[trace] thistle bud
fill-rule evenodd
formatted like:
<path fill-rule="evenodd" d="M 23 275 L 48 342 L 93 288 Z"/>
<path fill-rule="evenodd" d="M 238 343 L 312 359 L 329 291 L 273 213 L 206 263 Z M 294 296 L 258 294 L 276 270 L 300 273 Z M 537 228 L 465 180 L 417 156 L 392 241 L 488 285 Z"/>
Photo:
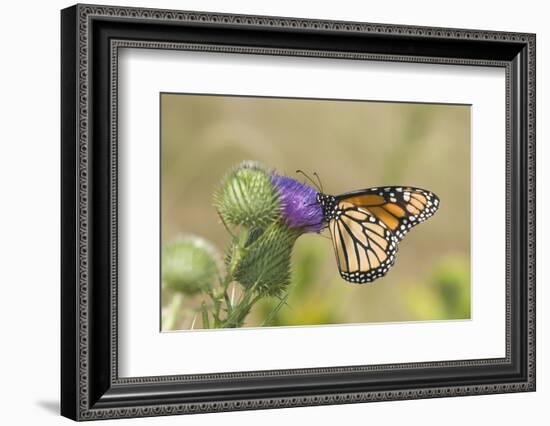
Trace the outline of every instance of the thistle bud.
<path fill-rule="evenodd" d="M 201 238 L 193 236 L 185 236 L 167 243 L 163 250 L 162 263 L 162 276 L 163 286 L 168 289 L 188 295 L 192 295 L 212 288 L 219 273 L 219 255 L 214 247 L 211 246 L 208 242 Z"/>
<path fill-rule="evenodd" d="M 247 161 L 238 166 L 224 178 L 220 187 L 214 194 L 214 205 L 224 222 L 231 225 L 242 225 L 252 228 L 265 228 L 280 217 L 280 205 L 277 192 L 272 183 L 268 172 L 257 163 Z"/>

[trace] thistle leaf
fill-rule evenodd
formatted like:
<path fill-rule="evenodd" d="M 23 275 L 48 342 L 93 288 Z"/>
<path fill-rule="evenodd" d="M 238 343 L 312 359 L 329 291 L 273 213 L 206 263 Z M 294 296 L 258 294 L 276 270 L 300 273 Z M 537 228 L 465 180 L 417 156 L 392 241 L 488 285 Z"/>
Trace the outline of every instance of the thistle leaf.
<path fill-rule="evenodd" d="M 289 293 L 286 293 L 280 300 L 278 304 L 275 307 L 268 315 L 261 325 L 262 327 L 271 325 L 277 314 L 284 305 L 286 305 L 287 300 L 289 296 Z"/>
<path fill-rule="evenodd" d="M 204 302 L 203 302 L 201 306 L 202 316 L 203 328 L 209 329 L 210 328 L 210 324 L 208 315 L 208 311 L 206 306 Z"/>

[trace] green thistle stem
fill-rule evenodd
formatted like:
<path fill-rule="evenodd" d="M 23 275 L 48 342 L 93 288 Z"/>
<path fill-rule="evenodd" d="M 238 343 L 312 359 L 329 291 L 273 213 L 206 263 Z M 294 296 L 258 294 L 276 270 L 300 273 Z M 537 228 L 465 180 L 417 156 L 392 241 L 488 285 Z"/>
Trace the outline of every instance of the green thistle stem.
<path fill-rule="evenodd" d="M 254 304 L 258 302 L 262 298 L 262 294 L 257 294 L 252 298 L 253 290 L 247 289 L 244 293 L 239 302 L 234 308 L 231 313 L 222 323 L 219 328 L 234 328 L 241 327 Z"/>
<path fill-rule="evenodd" d="M 168 311 L 167 318 L 165 321 L 165 325 L 166 326 L 162 327 L 168 330 L 172 330 L 176 328 L 179 320 L 181 308 L 183 304 L 184 297 L 183 294 L 178 292 L 173 295 Z"/>
<path fill-rule="evenodd" d="M 237 268 L 246 250 L 245 246 L 250 234 L 247 229 L 243 229 L 237 238 L 234 238 L 234 244 L 231 248 L 231 260 L 228 266 L 227 274 L 222 283 L 222 287 L 224 292 L 224 299 L 226 311 L 226 318 L 218 323 L 216 327 L 223 328 L 233 328 L 242 326 L 246 317 L 255 303 L 262 297 L 258 293 L 252 300 L 251 297 L 255 290 L 254 286 L 245 290 L 239 302 L 234 307 L 228 292 L 228 288 L 231 283 L 235 281 L 233 277 L 234 272 Z"/>

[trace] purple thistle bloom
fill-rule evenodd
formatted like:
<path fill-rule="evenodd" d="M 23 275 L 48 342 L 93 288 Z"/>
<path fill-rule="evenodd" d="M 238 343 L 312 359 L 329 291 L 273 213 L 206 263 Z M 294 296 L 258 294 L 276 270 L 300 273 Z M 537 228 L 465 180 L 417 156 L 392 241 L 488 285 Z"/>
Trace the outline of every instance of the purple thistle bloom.
<path fill-rule="evenodd" d="M 318 192 L 310 186 L 289 177 L 280 175 L 273 173 L 271 177 L 272 182 L 279 194 L 282 208 L 282 214 L 289 227 L 294 228 L 301 228 L 306 232 L 319 232 L 324 226 L 324 217 L 321 207 L 317 201 L 317 196 Z"/>

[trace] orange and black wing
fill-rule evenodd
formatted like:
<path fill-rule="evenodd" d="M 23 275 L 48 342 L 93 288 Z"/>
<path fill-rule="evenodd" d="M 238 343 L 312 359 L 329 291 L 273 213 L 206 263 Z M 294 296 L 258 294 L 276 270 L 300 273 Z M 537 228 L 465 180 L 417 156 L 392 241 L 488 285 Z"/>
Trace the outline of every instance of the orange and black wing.
<path fill-rule="evenodd" d="M 328 227 L 330 231 L 335 252 L 336 259 L 341 276 L 347 281 L 354 283 L 368 283 L 385 275 L 394 262 L 397 250 L 397 239 L 385 223 L 378 219 L 368 209 L 364 209 L 347 202 L 339 202 L 338 207 L 339 214 L 329 221 Z"/>
<path fill-rule="evenodd" d="M 434 193 L 420 188 L 395 186 L 390 187 L 370 188 L 341 195 L 337 197 L 337 201 L 348 203 L 356 207 L 368 211 L 387 226 L 390 231 L 400 240 L 404 237 L 411 228 L 432 216 L 439 209 L 439 199 Z"/>

